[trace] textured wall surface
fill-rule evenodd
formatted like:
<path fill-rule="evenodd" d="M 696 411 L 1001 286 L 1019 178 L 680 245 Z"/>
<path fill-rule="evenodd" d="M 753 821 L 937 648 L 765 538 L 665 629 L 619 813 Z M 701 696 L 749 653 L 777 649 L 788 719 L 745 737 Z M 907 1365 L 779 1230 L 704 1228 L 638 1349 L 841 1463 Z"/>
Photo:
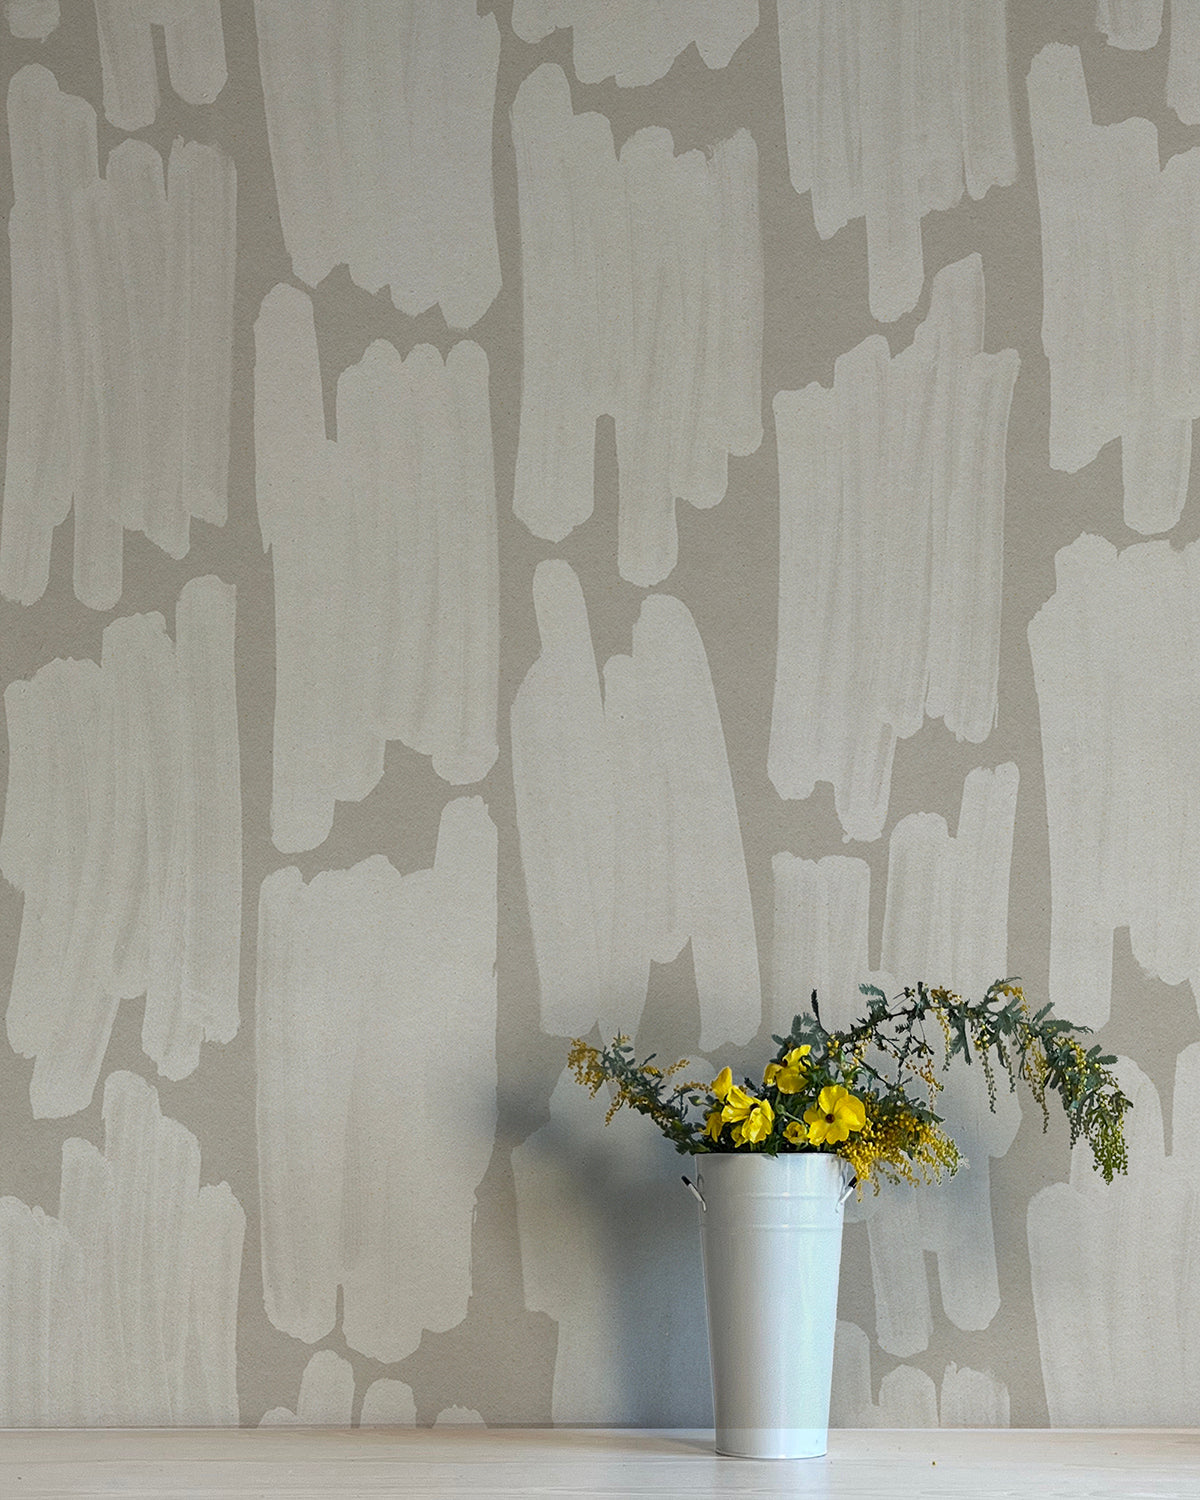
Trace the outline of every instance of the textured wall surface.
<path fill-rule="evenodd" d="M 751 1071 L 815 986 L 834 1022 L 850 1019 L 860 983 L 939 982 L 972 991 L 1005 974 L 1099 1033 L 1136 1100 L 1129 1177 L 1107 1189 L 1026 1098 L 1003 1095 L 994 1115 L 974 1074 L 952 1075 L 944 1106 L 971 1166 L 942 1189 L 884 1192 L 849 1211 L 832 1417 L 840 1425 L 1149 1425 L 1194 1422 L 1200 1388 L 1200 510 L 1190 451 L 1200 404 L 1200 3 L 1125 0 L 6 0 L 0 11 L 3 503 L 0 519 L 0 1005 L 0 1424 L 707 1423 L 710 1405 L 695 1211 L 673 1154 L 643 1120 L 603 1118 L 563 1071 L 568 1037 L 624 1029 L 647 1051 Z"/>

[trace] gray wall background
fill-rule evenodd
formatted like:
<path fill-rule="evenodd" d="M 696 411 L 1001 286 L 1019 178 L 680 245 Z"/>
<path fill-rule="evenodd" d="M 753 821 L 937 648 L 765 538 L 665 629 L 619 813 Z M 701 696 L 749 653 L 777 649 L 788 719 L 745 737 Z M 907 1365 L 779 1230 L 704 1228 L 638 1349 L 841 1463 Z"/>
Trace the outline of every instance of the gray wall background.
<path fill-rule="evenodd" d="M 8 414 L 0 567 L 6 746 L 0 929 L 9 1041 L 0 1048 L 0 1421 L 6 1425 L 455 1421 L 693 1425 L 710 1420 L 700 1266 L 681 1164 L 637 1119 L 610 1126 L 563 1073 L 569 1036 L 624 1027 L 642 1050 L 753 1071 L 814 986 L 834 1019 L 849 1015 L 859 981 L 980 987 L 1004 973 L 1098 1032 L 1136 1098 L 1130 1176 L 1107 1190 L 1025 1097 L 989 1115 L 971 1076 L 950 1080 L 946 1107 L 972 1165 L 950 1186 L 866 1201 L 846 1228 L 833 1420 L 843 1425 L 1189 1425 L 1200 1402 L 1195 1170 L 1200 1150 L 1200 673 L 1200 563 L 1189 451 L 1200 400 L 1200 7 L 979 0 L 730 0 L 725 4 L 437 0 L 7 0 L 1 32 L 6 110 L 3 408 Z"/>

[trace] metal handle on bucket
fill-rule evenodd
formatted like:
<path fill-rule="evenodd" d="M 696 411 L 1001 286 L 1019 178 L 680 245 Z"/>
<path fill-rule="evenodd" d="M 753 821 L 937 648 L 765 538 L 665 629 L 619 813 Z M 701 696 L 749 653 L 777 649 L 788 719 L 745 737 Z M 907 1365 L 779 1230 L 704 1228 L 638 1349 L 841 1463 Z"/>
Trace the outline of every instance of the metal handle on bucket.
<path fill-rule="evenodd" d="M 699 1189 L 686 1175 L 682 1175 L 681 1180 L 697 1200 L 702 1210 L 707 1211 L 706 1200 Z M 839 1208 L 843 1206 L 856 1186 L 858 1180 L 856 1175 L 852 1175 L 838 1201 Z"/>

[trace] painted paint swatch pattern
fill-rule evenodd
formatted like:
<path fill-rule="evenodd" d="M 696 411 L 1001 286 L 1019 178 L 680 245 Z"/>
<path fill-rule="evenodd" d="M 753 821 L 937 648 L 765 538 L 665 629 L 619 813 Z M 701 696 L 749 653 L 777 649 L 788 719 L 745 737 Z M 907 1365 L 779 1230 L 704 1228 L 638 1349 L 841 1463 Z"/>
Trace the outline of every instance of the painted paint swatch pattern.
<path fill-rule="evenodd" d="M 10 223 L 13 297 L 12 381 L 3 518 L 0 528 L 0 593 L 16 602 L 31 604 L 46 591 L 52 534 L 74 505 L 74 587 L 78 599 L 96 609 L 111 609 L 121 597 L 124 528 L 142 532 L 172 558 L 188 551 L 191 517 L 223 525 L 227 511 L 236 189 L 233 164 L 216 146 L 175 141 L 167 166 L 147 142 L 127 139 L 109 153 L 103 178 L 98 171 L 95 113 L 84 100 L 62 93 L 48 70 L 31 64 L 14 75 L 8 95 L 15 197 Z"/>
<path fill-rule="evenodd" d="M 1142 535 L 1169 530 L 1178 521 L 1188 494 L 1193 421 L 1200 411 L 1200 246 L 1193 227 L 1200 212 L 1200 147 L 1178 153 L 1160 167 L 1158 132 L 1149 119 L 1129 118 L 1110 125 L 1094 125 L 1079 50 L 1057 44 L 1045 47 L 1032 61 L 1028 84 L 1041 224 L 1044 279 L 1043 345 L 1050 364 L 1050 467 L 1073 474 L 1091 462 L 1111 439 L 1120 438 L 1125 523 Z"/>
<path fill-rule="evenodd" d="M 547 1313 L 558 1325 L 551 1416 L 557 1423 L 705 1426 L 713 1421 L 707 1375 L 707 1334 L 695 1202 L 679 1181 L 679 1159 L 672 1147 L 629 1111 L 621 1111 L 610 1124 L 565 1071 L 550 1098 L 550 1120 L 512 1151 L 526 1308 Z M 693 1058 L 698 1076 L 713 1077 L 713 1065 Z"/>
<path fill-rule="evenodd" d="M 1200 124 L 1200 0 L 1172 0 L 1169 18 L 1169 44 L 1166 95 L 1168 104 L 1185 124 Z M 1097 26 L 1111 45 L 1122 49 L 1142 51 L 1152 49 L 1159 41 L 1163 25 L 1163 0 L 1097 0 Z"/>
<path fill-rule="evenodd" d="M 1200 1160 L 1200 1043 L 1192 1043 L 1177 1058 L 1171 1121 L 1171 1151 L 1165 1151 L 1162 1110 L 1155 1086 L 1135 1064 L 1126 1063 L 1118 1070 L 1124 1092 L 1135 1102 L 1126 1124 L 1130 1173 L 1108 1185 L 1092 1170 L 1088 1148 L 1082 1142 L 1073 1152 L 1069 1182 L 1041 1189 L 1028 1204 L 1027 1226 L 1038 1340 L 1051 1426 L 1187 1427 L 1200 1407 L 1200 1279 L 1196 1274 Z"/>
<path fill-rule="evenodd" d="M 350 1348 L 384 1363 L 402 1359 L 417 1349 L 423 1330 L 446 1331 L 464 1318 L 471 1287 L 471 1231 L 475 1194 L 491 1156 L 496 1116 L 496 829 L 481 798 L 459 798 L 443 809 L 434 868 L 403 875 L 381 855 L 347 869 L 321 872 L 306 885 L 295 867 L 276 871 L 262 884 L 256 1013 L 257 1107 L 264 1299 L 272 1324 L 311 1344 L 333 1331 L 340 1287 L 343 1300 L 342 1331 Z"/>
<path fill-rule="evenodd" d="M 254 0 L 269 142 L 284 238 L 297 277 L 312 287 L 343 263 L 356 284 L 372 294 L 387 286 L 395 306 L 413 316 L 439 304 L 450 328 L 468 329 L 487 311 L 501 286 L 492 192 L 493 107 L 501 38 L 495 16 L 479 14 L 474 0 L 357 0 L 350 8 L 336 0 Z"/>
<path fill-rule="evenodd" d="M 698 7 L 693 0 L 658 0 L 651 6 L 643 0 L 514 0 L 512 28 L 524 41 L 537 43 L 561 26 L 573 28 L 573 67 L 581 82 L 598 83 L 611 77 L 622 87 L 646 85 L 663 77 L 683 50 L 694 44 L 708 68 L 723 68 L 759 23 L 758 0 L 725 0 L 720 6 Z"/>
<path fill-rule="evenodd" d="M 1017 1095 L 1001 1088 L 991 1111 L 981 1068 L 957 1064 L 945 1073 L 937 1107 L 970 1166 L 936 1187 L 903 1190 L 865 1204 L 877 1309 L 877 1339 L 888 1352 L 905 1356 L 925 1347 L 933 1322 L 920 1326 L 928 1296 L 925 1251 L 936 1254 L 942 1309 L 955 1326 L 968 1331 L 987 1328 L 1000 1308 L 1000 1293 L 991 1198 L 990 1159 L 1007 1154 L 1023 1115 Z M 956 836 L 951 837 L 941 816 L 915 813 L 898 822 L 890 841 L 888 886 L 881 947 L 882 966 L 888 974 L 926 977 L 966 995 L 980 996 L 993 979 L 1007 974 L 1009 886 L 1018 785 L 1017 767 L 1010 762 L 992 770 L 975 769 L 965 780 Z"/>
<path fill-rule="evenodd" d="M 878 321 L 893 321 L 916 306 L 925 283 L 920 221 L 927 212 L 952 208 L 965 191 L 978 200 L 993 186 L 1012 184 L 1017 172 L 1007 68 L 1006 4 L 1001 0 L 836 0 L 779 0 L 779 34 L 790 176 L 797 193 L 811 192 L 813 216 L 819 236 L 828 240 L 853 219 L 866 219 L 870 311 Z"/>
<path fill-rule="evenodd" d="M 983 353 L 984 287 L 980 257 L 974 255 L 937 273 L 929 313 L 910 346 L 891 359 L 885 339 L 876 334 L 837 360 L 832 390 L 815 383 L 798 392 L 781 391 L 775 399 L 780 485 L 780 584 L 778 654 L 768 764 L 770 779 L 783 798 L 807 799 L 819 781 L 832 782 L 839 820 L 852 839 L 877 839 L 886 821 L 895 743 L 919 730 L 926 716 L 941 718 L 958 739 L 978 744 L 990 734 L 997 712 L 1006 439 L 1017 352 Z"/>
<path fill-rule="evenodd" d="M 94 0 L 102 71 L 104 111 L 109 122 L 120 129 L 134 132 L 154 123 L 160 103 L 152 27 L 162 26 L 167 65 L 172 89 L 189 105 L 211 104 L 222 91 L 227 78 L 220 0 Z"/>
<path fill-rule="evenodd" d="M 704 1050 L 748 1042 L 758 1029 L 762 1007 L 756 944 L 744 854 L 721 724 L 704 649 L 690 613 L 677 599 L 662 594 L 646 597 L 633 631 L 632 654 L 608 660 L 601 691 L 582 588 L 567 562 L 547 559 L 535 570 L 534 595 L 543 650 L 516 694 L 512 711 L 513 762 L 518 828 L 540 985 L 543 1028 L 552 1035 L 583 1035 L 598 1021 L 605 1037 L 619 1029 L 635 1035 L 647 992 L 651 962 L 670 963 L 691 943 Z"/>
<path fill-rule="evenodd" d="M 359 1422 L 352 1422 L 355 1388 L 353 1366 L 333 1350 L 325 1349 L 312 1354 L 302 1374 L 296 1409 L 277 1407 L 265 1412 L 258 1426 L 331 1426 L 348 1428 L 352 1425 L 371 1426 L 414 1426 L 416 1420 L 415 1403 L 412 1388 L 402 1381 L 384 1378 L 373 1381 L 364 1394 Z"/>
<path fill-rule="evenodd" d="M 60 1204 L 57 1218 L 12 1197 L 0 1198 L 0 1322 L 6 1333 L 0 1348 L 0 1427 L 234 1426 L 239 1419 L 236 1377 L 237 1311 L 245 1216 L 227 1183 L 202 1186 L 200 1144 L 184 1126 L 162 1115 L 156 1090 L 131 1072 L 112 1072 L 104 1083 L 104 1150 L 72 1137 L 63 1143 Z"/>
<path fill-rule="evenodd" d="M 869 1338 L 863 1329 L 851 1322 L 838 1320 L 836 1331 L 830 1421 L 833 1427 L 865 1428 L 1006 1427 L 1010 1426 L 1010 1401 L 1007 1386 L 990 1373 L 948 1363 L 943 1371 L 940 1392 L 927 1372 L 905 1364 L 891 1369 L 879 1382 L 879 1400 L 873 1401 Z"/>
<path fill-rule="evenodd" d="M 1153 48 L 1158 42 L 1162 28 L 1163 0 L 1096 0 L 1096 25 L 1111 46 L 1125 50 L 1143 51 Z"/>
<path fill-rule="evenodd" d="M 1170 44 L 1167 78 L 1167 101 L 1183 123 L 1191 125 L 1200 124 L 1200 0 L 1172 0 L 1170 15 Z"/>
<path fill-rule="evenodd" d="M 13 37 L 18 39 L 44 41 L 57 29 L 61 18 L 59 0 L 5 0 L 4 7 L 5 20 Z"/>
<path fill-rule="evenodd" d="M 756 145 L 745 129 L 716 144 L 708 157 L 696 150 L 676 156 L 670 132 L 656 127 L 636 131 L 616 154 L 608 118 L 592 113 L 573 115 L 567 78 L 558 66 L 545 63 L 521 84 L 513 110 L 521 227 L 524 356 L 514 510 L 536 536 L 558 542 L 593 514 L 596 418 L 606 414 L 615 418 L 619 487 L 618 565 L 621 577 L 645 587 L 662 581 L 675 566 L 678 545 L 674 506 L 680 498 L 703 510 L 719 503 L 726 491 L 728 454 L 749 455 L 762 443 L 760 388 L 763 327 L 763 273 L 758 221 Z"/>
<path fill-rule="evenodd" d="M 281 1407 L 265 1412 L 258 1426 L 330 1426 L 348 1428 L 351 1424 L 354 1389 L 354 1374 L 352 1364 L 332 1350 L 324 1349 L 313 1354 L 306 1365 L 302 1377 L 295 1411 Z"/>
<path fill-rule="evenodd" d="M 234 674 L 234 590 L 208 576 L 186 583 L 178 601 L 174 645 L 157 613 L 118 619 L 105 629 L 101 662 L 58 659 L 4 692 L 11 758 L 0 852 L 0 871 L 25 897 L 7 1020 L 9 1042 L 20 1055 L 35 1059 L 30 1102 L 36 1117 L 67 1117 L 91 1101 L 119 1001 L 146 996 L 141 1045 L 164 1077 L 181 1080 L 197 1068 L 203 1040 L 227 1042 L 237 1033 L 241 910 L 241 790 Z"/>
<path fill-rule="evenodd" d="M 869 868 L 865 861 L 836 856 L 808 862 L 788 854 L 775 855 L 775 927 L 772 958 L 774 1030 L 784 1031 L 817 987 L 824 1023 L 844 1029 L 864 1012 L 858 985 L 871 982 L 891 994 L 918 976 L 974 996 L 1007 970 L 1008 898 L 1019 773 L 1009 762 L 993 770 L 976 769 L 967 776 L 955 836 L 939 815 L 920 813 L 903 818 L 891 833 L 880 972 L 868 968 Z M 1004 1156 L 1015 1136 L 1022 1113 L 1014 1095 L 1001 1091 L 991 1113 L 981 1071 L 957 1065 L 947 1072 L 937 1108 L 971 1165 L 938 1187 L 892 1189 L 886 1196 L 848 1205 L 848 1222 L 865 1218 L 868 1226 L 879 1345 L 893 1355 L 909 1356 L 926 1348 L 934 1325 L 924 1254 L 936 1253 L 943 1309 L 956 1326 L 973 1331 L 989 1326 L 1000 1299 L 990 1195 L 989 1157 Z"/>
<path fill-rule="evenodd" d="M 1029 636 L 1041 718 L 1051 869 L 1051 937 L 1048 999 L 1083 1025 L 1101 1026 L 1108 1020 L 1112 990 L 1112 942 L 1114 929 L 1128 926 L 1134 959 L 1168 985 L 1189 982 L 1200 999 L 1200 939 L 1193 916 L 1200 897 L 1200 816 L 1194 794 L 1200 769 L 1200 542 L 1176 550 L 1166 541 L 1136 544 L 1120 552 L 1104 539 L 1086 534 L 1056 555 L 1056 591 L 1030 623 Z"/>
<path fill-rule="evenodd" d="M 338 379 L 338 441 L 326 440 L 312 303 L 297 289 L 280 286 L 267 295 L 258 318 L 255 415 L 258 513 L 262 537 L 274 560 L 277 670 L 272 836 L 285 853 L 316 848 L 331 830 L 336 800 L 360 801 L 380 782 L 389 738 L 432 758 L 434 771 L 453 785 L 482 780 L 497 757 L 498 567 L 487 359 L 471 340 L 456 344 L 445 359 L 430 345 L 417 345 L 403 361 L 393 345 L 378 340 Z"/>

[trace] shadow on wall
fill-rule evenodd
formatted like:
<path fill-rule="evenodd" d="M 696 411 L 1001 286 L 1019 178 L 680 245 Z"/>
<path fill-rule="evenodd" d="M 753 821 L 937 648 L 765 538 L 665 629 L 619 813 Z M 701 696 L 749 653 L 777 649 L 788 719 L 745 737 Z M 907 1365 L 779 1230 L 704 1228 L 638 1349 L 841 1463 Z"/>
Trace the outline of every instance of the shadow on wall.
<path fill-rule="evenodd" d="M 551 1413 L 554 1423 L 693 1427 L 712 1425 L 712 1412 L 702 1271 L 695 1203 L 679 1180 L 687 1162 L 644 1121 L 623 1111 L 605 1128 L 602 1100 L 591 1100 L 565 1071 L 551 1096 L 551 1120 L 512 1153 L 526 1306 L 554 1317 L 560 1328 Z"/>

